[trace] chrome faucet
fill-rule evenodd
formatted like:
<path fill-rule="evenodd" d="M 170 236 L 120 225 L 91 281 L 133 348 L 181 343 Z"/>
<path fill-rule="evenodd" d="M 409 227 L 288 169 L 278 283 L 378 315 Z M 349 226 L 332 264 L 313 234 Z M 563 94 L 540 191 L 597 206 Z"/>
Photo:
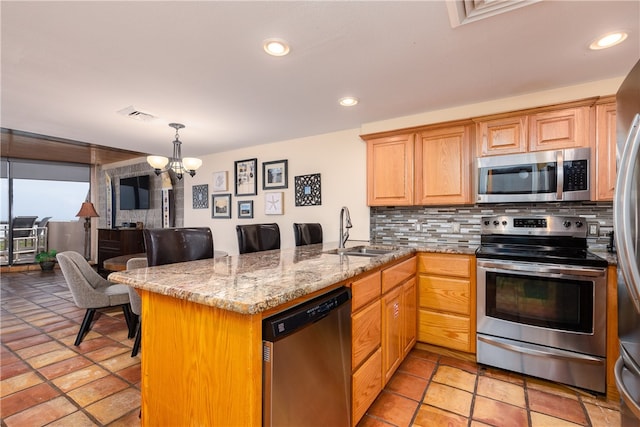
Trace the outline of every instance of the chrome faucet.
<path fill-rule="evenodd" d="M 348 228 L 352 228 L 352 225 L 349 210 L 346 206 L 342 206 L 340 213 L 340 228 L 339 245 L 338 249 L 344 249 L 349 236 Z"/>

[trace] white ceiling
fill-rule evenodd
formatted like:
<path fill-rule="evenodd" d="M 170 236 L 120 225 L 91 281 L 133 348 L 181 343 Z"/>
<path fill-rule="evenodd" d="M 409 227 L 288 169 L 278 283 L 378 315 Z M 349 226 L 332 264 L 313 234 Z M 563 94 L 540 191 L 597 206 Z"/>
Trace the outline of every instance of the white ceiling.
<path fill-rule="evenodd" d="M 622 76 L 640 59 L 640 1 L 549 1 L 545 0 L 494 17 L 451 28 L 445 1 L 380 2 L 350 1 L 295 2 L 77 1 L 57 2 L 1 1 L 1 127 L 103 145 L 170 156 L 174 132 L 166 123 L 179 121 L 187 126 L 180 132 L 184 156 L 196 156 L 248 146 L 347 129 L 360 128 L 361 124 L 488 100 Z M 589 51 L 588 46 L 598 35 L 624 29 L 630 36 L 622 45 L 602 51 Z M 268 57 L 262 49 L 262 41 L 275 36 L 289 41 L 292 53 L 282 58 Z M 140 122 L 116 113 L 129 106 L 159 118 L 153 122 Z M 336 100 L 347 95 L 358 96 L 361 104 L 351 108 L 340 107 Z"/>

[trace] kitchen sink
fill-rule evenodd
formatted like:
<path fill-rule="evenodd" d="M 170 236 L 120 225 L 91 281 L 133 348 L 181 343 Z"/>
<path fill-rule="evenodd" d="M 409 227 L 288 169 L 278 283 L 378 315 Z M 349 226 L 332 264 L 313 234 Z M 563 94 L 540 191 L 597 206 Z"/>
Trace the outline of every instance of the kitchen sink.
<path fill-rule="evenodd" d="M 380 248 L 368 246 L 358 246 L 354 247 L 340 249 L 336 249 L 325 252 L 329 254 L 346 255 L 351 256 L 374 257 L 385 255 L 395 251 L 397 249 L 389 248 Z"/>

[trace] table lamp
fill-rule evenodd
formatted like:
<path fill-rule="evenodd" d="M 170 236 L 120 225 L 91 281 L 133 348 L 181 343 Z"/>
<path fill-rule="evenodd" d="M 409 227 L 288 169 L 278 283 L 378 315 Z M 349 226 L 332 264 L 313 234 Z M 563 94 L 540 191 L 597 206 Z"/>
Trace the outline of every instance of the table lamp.
<path fill-rule="evenodd" d="M 82 205 L 79 211 L 76 215 L 76 217 L 85 217 L 84 231 L 85 229 L 84 255 L 85 259 L 90 260 L 89 247 L 90 230 L 91 224 L 90 222 L 92 217 L 99 217 L 99 216 L 91 202 L 85 201 Z"/>

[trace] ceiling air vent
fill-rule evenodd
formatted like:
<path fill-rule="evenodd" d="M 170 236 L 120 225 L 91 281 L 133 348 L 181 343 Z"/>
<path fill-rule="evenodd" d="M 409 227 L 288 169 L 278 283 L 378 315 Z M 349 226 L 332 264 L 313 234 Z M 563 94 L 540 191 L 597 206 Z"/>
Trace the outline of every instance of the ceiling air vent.
<path fill-rule="evenodd" d="M 158 118 L 151 114 L 142 112 L 137 110 L 132 106 L 129 106 L 121 110 L 117 111 L 117 113 L 132 119 L 145 122 L 156 120 Z"/>
<path fill-rule="evenodd" d="M 458 26 L 507 12 L 518 8 L 536 3 L 542 0 L 448 0 L 446 1 L 451 27 L 454 28 Z"/>

